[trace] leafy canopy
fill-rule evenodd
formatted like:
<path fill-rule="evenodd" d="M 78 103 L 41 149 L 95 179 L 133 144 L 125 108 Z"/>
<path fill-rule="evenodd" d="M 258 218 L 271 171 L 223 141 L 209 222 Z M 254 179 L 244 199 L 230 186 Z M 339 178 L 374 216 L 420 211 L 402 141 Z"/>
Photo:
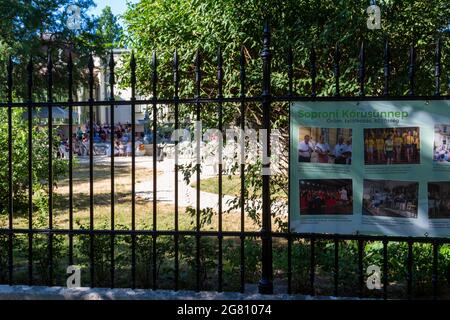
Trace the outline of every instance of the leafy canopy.
<path fill-rule="evenodd" d="M 103 44 L 105 48 L 109 49 L 117 47 L 121 38 L 123 32 L 122 28 L 118 22 L 118 18 L 113 14 L 110 6 L 106 6 L 102 11 L 102 12 L 98 19 L 97 24 L 96 32 L 98 36 L 102 39 Z"/>
<path fill-rule="evenodd" d="M 54 92 L 57 99 L 65 100 L 67 96 L 67 64 L 69 52 L 73 53 L 74 71 L 74 88 L 87 87 L 86 67 L 89 53 L 100 56 L 105 55 L 105 51 L 115 44 L 120 34 L 116 18 L 112 14 L 110 8 L 105 8 L 99 18 L 89 14 L 88 10 L 95 5 L 94 0 L 43 0 L 39 1 L 23 0 L 0 0 L 0 82 L 6 89 L 6 66 L 9 55 L 14 58 L 14 95 L 16 99 L 23 100 L 26 96 L 26 66 L 32 55 L 33 59 L 34 74 L 34 99 L 45 100 L 47 86 L 45 76 L 47 54 L 51 53 L 54 63 Z M 79 30 L 72 30 L 66 25 L 69 14 L 68 7 L 74 4 L 80 8 L 80 17 L 81 25 Z M 6 90 L 0 90 L 0 98 L 4 101 L 6 97 Z"/>
<path fill-rule="evenodd" d="M 443 39 L 443 60 L 447 77 L 449 73 L 448 63 L 450 7 L 447 0 L 387 0 L 378 2 L 382 12 L 382 30 L 368 30 L 366 26 L 368 1 L 300 0 L 269 1 L 263 0 L 142 0 L 138 3 L 130 6 L 124 17 L 128 34 L 125 43 L 135 49 L 139 62 L 138 82 L 140 90 L 149 95 L 152 87 L 148 75 L 151 70 L 149 58 L 153 50 L 157 51 L 160 62 L 160 91 L 170 97 L 172 80 L 170 62 L 173 50 L 177 48 L 185 64 L 184 75 L 192 80 L 192 61 L 198 47 L 205 55 L 204 94 L 214 95 L 216 83 L 215 57 L 218 46 L 222 47 L 224 54 L 225 78 L 225 90 L 228 94 L 235 93 L 239 87 L 239 79 L 236 72 L 239 52 L 243 45 L 248 65 L 249 92 L 259 93 L 261 85 L 260 52 L 262 41 L 262 25 L 265 18 L 270 18 L 273 34 L 273 83 L 274 93 L 287 92 L 286 55 L 289 47 L 294 49 L 295 90 L 301 94 L 310 94 L 309 63 L 309 53 L 312 46 L 316 47 L 318 66 L 318 88 L 320 94 L 333 94 L 334 82 L 332 78 L 334 48 L 336 43 L 341 47 L 341 89 L 343 94 L 354 95 L 358 90 L 356 82 L 357 60 L 360 42 L 365 39 L 367 51 L 367 93 L 376 95 L 382 92 L 382 76 L 384 39 L 389 39 L 392 51 L 393 94 L 404 94 L 407 89 L 407 54 L 409 46 L 413 43 L 417 48 L 418 65 L 417 84 L 417 94 L 431 94 L 433 83 L 434 46 L 437 38 Z M 187 82 L 182 82 L 183 95 L 193 95 L 193 86 Z M 444 82 L 442 90 L 446 89 Z"/>

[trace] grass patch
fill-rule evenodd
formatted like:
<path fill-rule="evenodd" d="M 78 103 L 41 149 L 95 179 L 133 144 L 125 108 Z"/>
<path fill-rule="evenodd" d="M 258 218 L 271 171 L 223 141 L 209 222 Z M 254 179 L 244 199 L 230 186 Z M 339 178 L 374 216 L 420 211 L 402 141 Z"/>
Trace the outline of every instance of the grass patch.
<path fill-rule="evenodd" d="M 239 197 L 241 192 L 241 183 L 240 176 L 236 175 L 224 175 L 222 179 L 222 190 L 224 195 Z M 205 192 L 218 194 L 219 190 L 219 185 L 218 176 L 210 177 L 211 178 L 202 179 L 200 183 L 200 190 Z M 252 187 L 247 189 L 248 193 L 248 197 L 260 197 L 262 193 L 260 188 L 256 189 Z M 281 191 L 277 191 L 274 195 L 274 198 L 287 198 L 285 193 Z M 191 183 L 191 187 L 196 187 L 196 182 Z"/>
<path fill-rule="evenodd" d="M 109 229 L 111 225 L 111 174 L 109 165 L 94 165 L 94 229 Z M 131 229 L 132 213 L 131 164 L 126 166 L 116 166 L 114 175 L 115 179 L 114 214 L 114 226 L 126 229 Z M 90 220 L 90 197 L 89 168 L 88 164 L 77 164 L 73 171 L 73 210 L 74 228 L 77 229 L 81 225 L 88 228 Z M 54 228 L 59 229 L 69 229 L 69 179 L 67 178 L 58 182 L 54 192 L 53 218 Z M 135 205 L 136 229 L 153 229 L 153 201 L 136 196 Z M 157 202 L 157 230 L 174 230 L 175 212 L 174 204 L 169 202 Z M 195 230 L 195 217 L 192 217 L 184 207 L 179 207 L 179 230 Z M 232 213 L 223 215 L 223 231 L 240 231 L 240 216 Z M 136 184 L 152 181 L 153 173 L 151 169 L 143 168 L 136 168 Z M 15 212 L 13 228 L 28 228 L 27 212 Z M 202 230 L 218 230 L 218 216 L 214 214 L 210 223 L 206 223 Z M 259 230 L 251 219 L 246 217 L 245 222 L 245 228 L 250 231 Z M 8 215 L 0 215 L 0 227 L 6 228 L 8 224 Z M 32 221 L 35 225 L 37 217 Z"/>

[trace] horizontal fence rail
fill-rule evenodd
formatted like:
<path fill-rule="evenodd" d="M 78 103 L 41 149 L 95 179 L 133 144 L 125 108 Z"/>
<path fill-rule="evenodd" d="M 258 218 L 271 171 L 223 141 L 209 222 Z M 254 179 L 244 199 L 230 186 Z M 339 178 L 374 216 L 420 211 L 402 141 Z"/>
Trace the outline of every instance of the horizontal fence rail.
<path fill-rule="evenodd" d="M 184 237 L 193 237 L 195 241 L 190 252 L 191 258 L 189 267 L 195 270 L 195 284 L 189 289 L 202 290 L 202 279 L 203 239 L 217 239 L 215 276 L 217 280 L 216 290 L 220 292 L 224 290 L 226 272 L 224 264 L 224 238 L 238 238 L 239 282 L 239 292 L 247 291 L 246 274 L 247 259 L 246 240 L 257 240 L 261 243 L 259 292 L 269 294 L 278 288 L 274 287 L 273 250 L 274 240 L 286 241 L 287 255 L 287 281 L 286 290 L 289 294 L 294 293 L 293 284 L 297 269 L 295 256 L 297 248 L 296 241 L 308 247 L 307 256 L 299 258 L 301 263 L 307 263 L 306 281 L 309 285 L 309 294 L 316 295 L 318 272 L 317 259 L 321 249 L 320 242 L 332 241 L 332 295 L 341 295 L 341 278 L 346 266 L 341 263 L 342 254 L 346 249 L 343 245 L 351 240 L 356 242 L 357 281 L 355 287 L 360 298 L 365 296 L 364 248 L 367 243 L 377 241 L 382 242 L 382 298 L 389 299 L 389 243 L 399 242 L 407 244 L 406 297 L 411 300 L 414 296 L 413 281 L 415 268 L 414 245 L 424 243 L 432 245 L 432 271 L 431 280 L 433 299 L 438 298 L 439 246 L 450 244 L 450 238 L 413 237 L 396 237 L 360 235 L 315 234 L 291 232 L 289 221 L 286 232 L 273 231 L 272 222 L 270 186 L 271 180 L 269 175 L 262 176 L 262 206 L 260 231 L 247 231 L 245 227 L 245 205 L 246 165 L 239 165 L 240 206 L 239 214 L 236 219 L 241 224 L 237 231 L 223 231 L 223 167 L 219 163 L 218 174 L 218 194 L 217 231 L 201 230 L 201 202 L 200 183 L 201 165 L 197 163 L 194 169 L 196 178 L 195 187 L 194 230 L 180 230 L 180 210 L 179 201 L 182 196 L 179 187 L 180 168 L 176 160 L 173 168 L 174 180 L 173 230 L 162 230 L 158 228 L 158 169 L 157 152 L 158 108 L 162 105 L 168 105 L 174 108 L 174 130 L 181 129 L 180 106 L 188 106 L 192 108 L 195 120 L 201 121 L 201 112 L 214 105 L 219 131 L 224 129 L 224 113 L 231 103 L 237 105 L 240 115 L 238 126 L 243 130 L 246 125 L 246 111 L 250 104 L 259 104 L 262 109 L 261 122 L 263 128 L 270 131 L 273 122 L 271 108 L 274 103 L 289 103 L 295 101 L 359 101 L 382 100 L 449 100 L 448 92 L 441 96 L 441 41 L 437 42 L 435 56 L 435 91 L 428 96 L 415 96 L 416 55 L 415 48 L 411 46 L 407 64 L 409 88 L 406 96 L 390 96 L 391 71 L 389 42 L 385 42 L 383 60 L 383 94 L 379 96 L 366 96 L 366 46 L 361 42 L 357 72 L 358 92 L 357 96 L 345 96 L 341 95 L 340 48 L 336 45 L 333 56 L 334 96 L 317 96 L 317 59 L 315 47 L 311 48 L 309 58 L 311 85 L 310 96 L 300 96 L 295 93 L 293 68 L 295 57 L 292 49 L 287 54 L 287 70 L 288 87 L 285 95 L 273 96 L 271 89 L 271 64 L 272 54 L 269 27 L 266 23 L 263 34 L 261 95 L 246 96 L 247 81 L 245 53 L 241 51 L 239 63 L 239 95 L 232 97 L 224 96 L 223 89 L 224 76 L 222 50 L 217 51 L 217 97 L 202 97 L 203 73 L 201 52 L 197 51 L 195 58 L 195 96 L 186 98 L 180 97 L 180 69 L 178 52 L 174 52 L 172 69 L 174 92 L 171 98 L 160 97 L 158 91 L 158 62 L 156 53 L 152 55 L 151 64 L 152 94 L 150 99 L 137 99 L 136 94 L 136 71 L 138 67 L 132 52 L 129 66 L 132 97 L 128 100 L 116 100 L 114 90 L 116 81 L 114 56 L 112 51 L 108 62 L 109 79 L 109 100 L 94 100 L 94 59 L 90 56 L 88 66 L 88 101 L 75 101 L 73 95 L 73 63 L 71 54 L 67 63 L 68 101 L 55 101 L 53 90 L 53 61 L 49 53 L 46 70 L 47 84 L 47 101 L 33 101 L 33 59 L 29 61 L 27 67 L 27 96 L 24 102 L 13 101 L 13 59 L 9 59 L 7 70 L 7 102 L 0 102 L 0 108 L 7 108 L 8 128 L 7 154 L 8 190 L 8 205 L 5 211 L 8 215 L 8 226 L 0 228 L 0 236 L 5 236 L 7 240 L 6 250 L 0 252 L 1 258 L 7 260 L 7 283 L 15 284 L 15 244 L 17 235 L 27 237 L 26 256 L 27 282 L 30 286 L 36 283 L 36 265 L 34 259 L 37 250 L 44 250 L 48 260 L 46 284 L 50 286 L 55 285 L 54 252 L 57 236 L 66 236 L 68 240 L 68 265 L 74 265 L 75 236 L 89 236 L 87 249 L 90 287 L 95 287 L 97 273 L 106 271 L 96 269 L 96 252 L 100 237 L 108 236 L 106 255 L 109 262 L 109 287 L 116 287 L 117 270 L 116 263 L 121 257 L 117 254 L 116 241 L 119 236 L 130 236 L 131 248 L 129 287 L 137 288 L 137 269 L 142 267 L 137 259 L 138 239 L 143 236 L 151 239 L 151 253 L 148 247 L 152 267 L 151 288 L 158 289 L 158 267 L 164 253 L 158 246 L 160 237 L 171 237 L 173 244 L 173 290 L 181 289 L 181 242 Z M 124 230 L 116 227 L 116 208 L 117 196 L 115 192 L 116 163 L 113 151 L 109 170 L 111 192 L 109 230 L 95 229 L 95 209 L 94 150 L 94 110 L 95 106 L 110 106 L 109 122 L 114 124 L 116 106 L 131 106 L 131 228 Z M 153 148 L 151 189 L 152 193 L 152 224 L 147 231 L 136 227 L 136 123 L 135 106 L 149 105 Z M 68 228 L 54 228 L 53 118 L 52 111 L 56 106 L 69 108 L 69 142 L 68 177 L 69 181 Z M 87 107 L 89 116 L 89 204 L 89 228 L 75 228 L 74 168 L 75 164 L 72 141 L 74 120 L 73 115 L 74 107 Z M 32 223 L 35 213 L 33 201 L 35 196 L 33 189 L 33 113 L 36 108 L 48 108 L 48 194 L 48 219 L 46 227 L 37 227 Z M 26 214 L 28 228 L 14 228 L 15 215 L 13 181 L 14 160 L 13 156 L 12 113 L 14 108 L 22 108 L 27 111 L 28 162 L 27 193 L 28 208 Z M 47 236 L 47 244 L 44 249 L 35 247 L 35 236 Z M 115 134 L 111 129 L 110 150 L 114 150 Z M 178 156 L 179 146 L 175 143 L 175 160 Z M 270 163 L 264 166 L 270 169 Z"/>

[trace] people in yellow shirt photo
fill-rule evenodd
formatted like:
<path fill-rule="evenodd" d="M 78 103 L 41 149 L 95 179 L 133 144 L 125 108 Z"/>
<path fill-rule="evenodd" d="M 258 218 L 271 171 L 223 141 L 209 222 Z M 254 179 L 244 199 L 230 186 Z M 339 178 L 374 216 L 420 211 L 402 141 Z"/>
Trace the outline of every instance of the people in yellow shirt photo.
<path fill-rule="evenodd" d="M 384 162 L 384 140 L 382 134 L 378 134 L 378 135 L 375 141 L 376 147 L 377 158 L 377 162 L 380 163 Z"/>
<path fill-rule="evenodd" d="M 413 150 L 414 137 L 411 130 L 408 130 L 407 134 L 404 137 L 404 142 L 406 154 L 406 159 L 408 163 L 410 163 L 412 162 Z"/>
<path fill-rule="evenodd" d="M 366 133 L 365 142 L 366 158 L 366 162 L 371 163 L 373 163 L 374 159 L 373 157 L 375 145 L 375 140 L 371 131 L 370 133 Z"/>
<path fill-rule="evenodd" d="M 364 129 L 364 161 L 366 165 L 397 164 L 413 164 L 420 163 L 420 127 L 392 127 L 390 128 L 368 128 Z"/>
<path fill-rule="evenodd" d="M 401 154 L 402 150 L 403 138 L 400 132 L 400 130 L 396 129 L 398 130 L 395 130 L 393 141 L 394 145 L 395 159 L 396 164 L 401 162 Z"/>
<path fill-rule="evenodd" d="M 385 157 L 388 165 L 393 164 L 394 152 L 394 143 L 391 135 L 389 134 L 384 144 Z"/>
<path fill-rule="evenodd" d="M 418 133 L 415 129 L 413 132 L 413 161 L 415 162 L 419 162 L 420 152 L 420 138 Z"/>

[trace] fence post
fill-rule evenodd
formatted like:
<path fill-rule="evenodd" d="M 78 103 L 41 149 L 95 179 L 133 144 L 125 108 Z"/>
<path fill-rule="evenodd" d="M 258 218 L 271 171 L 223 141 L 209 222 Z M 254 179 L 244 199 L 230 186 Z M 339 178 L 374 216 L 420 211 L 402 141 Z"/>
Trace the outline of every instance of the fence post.
<path fill-rule="evenodd" d="M 270 38 L 270 32 L 269 23 L 266 21 L 264 25 L 263 40 L 263 48 L 261 53 L 261 57 L 263 62 L 263 76 L 262 99 L 263 125 L 263 129 L 265 129 L 266 139 L 266 147 L 263 146 L 263 155 L 267 157 L 268 161 L 263 161 L 262 192 L 262 227 L 261 231 L 262 245 L 262 276 L 259 285 L 259 293 L 264 294 L 273 294 L 273 285 L 272 281 L 273 277 L 272 254 L 271 216 L 270 199 L 270 176 L 268 175 L 270 168 L 270 123 L 271 101 L 271 67 Z"/>
<path fill-rule="evenodd" d="M 12 105 L 13 79 L 13 61 L 10 55 L 8 62 L 7 72 L 8 74 L 7 78 L 8 98 L 8 140 L 8 199 L 8 229 L 11 231 L 13 228 L 14 197 L 13 182 L 13 138 Z M 13 271 L 14 267 L 13 260 L 13 233 L 9 233 L 8 238 L 8 281 L 9 285 L 13 285 Z"/>
<path fill-rule="evenodd" d="M 439 97 L 440 93 L 440 86 L 441 66 L 441 41 L 440 37 L 437 41 L 436 45 L 435 54 L 435 74 L 434 72 L 435 80 L 435 90 L 434 95 Z"/>
<path fill-rule="evenodd" d="M 416 59 L 416 53 L 414 44 L 412 44 L 409 51 L 409 57 L 408 76 L 410 85 L 409 86 L 409 90 L 408 95 L 410 96 L 414 96 L 415 94 L 415 79 L 416 63 L 415 65 Z"/>

